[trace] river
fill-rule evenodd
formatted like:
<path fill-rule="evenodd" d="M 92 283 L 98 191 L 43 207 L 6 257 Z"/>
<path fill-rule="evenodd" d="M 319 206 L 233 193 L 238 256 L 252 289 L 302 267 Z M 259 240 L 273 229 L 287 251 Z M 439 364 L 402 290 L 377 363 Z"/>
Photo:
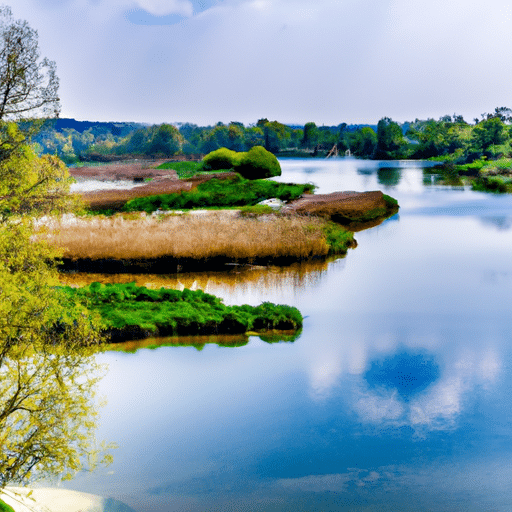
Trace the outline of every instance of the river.
<path fill-rule="evenodd" d="M 110 368 L 100 384 L 99 394 L 107 399 L 97 437 L 118 443 L 113 465 L 64 484 L 69 488 L 117 498 L 139 512 L 196 511 L 510 511 L 512 506 L 512 311 L 512 198 L 439 186 L 414 162 L 372 162 L 353 159 L 321 160 L 282 160 L 282 181 L 316 183 L 318 194 L 341 190 L 381 190 L 399 200 L 400 213 L 376 227 L 356 233 L 358 244 L 347 256 L 325 264 L 287 269 L 262 269 L 213 275 L 159 276 L 172 285 L 200 286 L 234 304 L 269 301 L 297 306 L 305 317 L 303 332 L 297 341 L 269 344 L 254 336 L 245 346 L 164 347 L 127 352 L 105 352 L 97 357 Z"/>

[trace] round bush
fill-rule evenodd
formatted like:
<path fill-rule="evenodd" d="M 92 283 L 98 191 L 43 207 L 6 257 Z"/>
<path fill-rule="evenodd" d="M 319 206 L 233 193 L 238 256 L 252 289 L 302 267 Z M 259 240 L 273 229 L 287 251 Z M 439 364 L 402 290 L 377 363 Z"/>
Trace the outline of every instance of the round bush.
<path fill-rule="evenodd" d="M 238 162 L 234 161 L 234 170 L 247 179 L 262 179 L 281 175 L 281 167 L 276 157 L 261 146 L 255 146 L 247 152 L 238 154 L 240 155 Z"/>
<path fill-rule="evenodd" d="M 230 169 L 234 167 L 235 163 L 239 157 L 237 152 L 230 150 L 226 148 L 221 148 L 206 155 L 203 159 L 203 169 L 207 171 L 212 170 L 217 170 Z"/>

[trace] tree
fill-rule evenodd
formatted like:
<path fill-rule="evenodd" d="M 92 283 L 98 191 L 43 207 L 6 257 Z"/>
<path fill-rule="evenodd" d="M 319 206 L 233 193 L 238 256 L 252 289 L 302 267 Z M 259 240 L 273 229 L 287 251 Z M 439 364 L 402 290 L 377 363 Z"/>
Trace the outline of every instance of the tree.
<path fill-rule="evenodd" d="M 83 457 L 93 446 L 95 422 L 92 395 L 97 378 L 88 373 L 95 366 L 89 355 L 99 341 L 97 324 L 81 306 L 64 300 L 58 289 L 58 276 L 55 263 L 61 252 L 44 240 L 41 230 L 36 228 L 39 218 L 72 209 L 75 203 L 69 193 L 69 178 L 66 167 L 57 157 L 49 155 L 38 157 L 26 142 L 35 123 L 15 124 L 30 116 L 58 114 L 59 106 L 55 65 L 46 59 L 40 61 L 37 43 L 37 33 L 23 21 L 13 21 L 9 7 L 0 7 L 0 374 L 0 489 L 10 483 L 22 483 L 33 477 L 61 476 L 78 470 L 83 464 Z"/>
<path fill-rule="evenodd" d="M 378 121 L 377 130 L 377 144 L 374 156 L 375 159 L 394 159 L 400 157 L 401 150 L 405 144 L 405 142 L 402 131 L 399 125 L 387 117 L 385 117 Z"/>
<path fill-rule="evenodd" d="M 487 151 L 491 145 L 500 145 L 507 141 L 508 135 L 505 129 L 505 126 L 499 116 L 495 116 L 481 122 L 474 127 L 473 132 L 473 138 L 475 146 L 480 149 Z"/>
<path fill-rule="evenodd" d="M 148 154 L 154 155 L 161 154 L 165 156 L 172 156 L 180 150 L 183 144 L 183 138 L 179 131 L 175 126 L 167 124 L 162 124 L 156 128 L 155 132 L 149 144 Z"/>
<path fill-rule="evenodd" d="M 291 137 L 290 133 L 290 129 L 281 123 L 277 121 L 273 121 L 271 122 L 267 122 L 264 126 L 265 149 L 275 154 L 279 152 L 279 150 L 284 148 L 287 144 Z"/>
<path fill-rule="evenodd" d="M 58 254 L 58 250 L 41 240 L 33 240 L 32 219 L 18 216 L 16 223 L 4 222 L 0 224 L 0 476 L 0 489 L 11 483 L 24 483 L 31 479 L 70 475 L 85 466 L 84 457 L 94 453 L 94 436 L 96 411 L 93 399 L 95 385 L 99 376 L 93 356 L 98 340 L 96 324 L 82 307 L 67 300 L 57 291 L 58 279 L 55 264 L 49 264 Z"/>
<path fill-rule="evenodd" d="M 26 21 L 13 19 L 11 9 L 6 6 L 0 6 L 0 121 L 40 116 L 49 117 L 58 116 L 60 109 L 58 93 L 59 81 L 57 77 L 55 63 L 45 58 L 41 59 L 38 47 L 38 36 L 37 31 L 31 28 Z"/>
<path fill-rule="evenodd" d="M 319 136 L 318 128 L 314 122 L 309 122 L 305 124 L 304 129 L 303 138 L 301 142 L 301 147 L 308 149 L 313 148 L 317 145 Z"/>
<path fill-rule="evenodd" d="M 347 132 L 345 139 L 352 154 L 355 156 L 366 158 L 370 158 L 374 154 L 377 143 L 377 135 L 371 127 L 362 127 L 361 129 L 354 132 L 353 133 Z"/>

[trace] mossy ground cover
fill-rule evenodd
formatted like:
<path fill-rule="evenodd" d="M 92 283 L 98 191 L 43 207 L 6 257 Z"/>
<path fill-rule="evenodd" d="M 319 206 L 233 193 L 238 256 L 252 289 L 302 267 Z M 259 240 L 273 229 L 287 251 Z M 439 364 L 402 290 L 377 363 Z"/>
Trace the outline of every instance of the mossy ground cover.
<path fill-rule="evenodd" d="M 166 336 L 208 334 L 236 334 L 250 331 L 263 332 L 278 330 L 300 330 L 303 320 L 301 313 L 293 307 L 265 302 L 255 307 L 247 305 L 237 306 L 225 306 L 221 299 L 200 290 L 194 291 L 186 289 L 182 291 L 164 288 L 154 290 L 138 286 L 134 283 L 122 284 L 106 284 L 94 283 L 84 288 L 60 287 L 67 300 L 77 301 L 83 304 L 92 312 L 100 315 L 102 322 L 102 329 L 113 342 L 144 338 L 152 336 Z"/>
<path fill-rule="evenodd" d="M 176 162 L 166 162 L 156 167 L 156 169 L 163 169 L 176 170 L 177 174 L 180 179 L 187 179 L 192 177 L 202 171 L 202 166 L 200 162 L 192 161 L 180 161 Z"/>
<path fill-rule="evenodd" d="M 315 189 L 313 184 L 288 184 L 267 180 L 249 180 L 237 175 L 224 179 L 214 178 L 199 185 L 194 190 L 173 194 L 164 194 L 138 198 L 128 201 L 123 208 L 124 211 L 144 211 L 148 213 L 158 210 L 189 209 L 211 207 L 225 207 L 252 206 L 266 199 L 277 198 L 283 201 L 295 200 L 305 193 L 310 193 Z"/>
<path fill-rule="evenodd" d="M 0 512 L 14 512 L 14 509 L 10 506 L 0 499 Z"/>

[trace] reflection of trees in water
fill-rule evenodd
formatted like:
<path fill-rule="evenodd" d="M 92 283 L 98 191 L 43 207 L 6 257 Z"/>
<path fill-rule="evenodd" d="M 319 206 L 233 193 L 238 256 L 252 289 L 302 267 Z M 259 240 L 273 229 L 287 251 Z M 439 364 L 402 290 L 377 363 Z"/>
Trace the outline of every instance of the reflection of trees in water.
<path fill-rule="evenodd" d="M 395 186 L 399 184 L 401 179 L 401 169 L 394 167 L 385 167 L 377 169 L 377 178 L 379 183 L 385 186 Z"/>
<path fill-rule="evenodd" d="M 80 468 L 95 466 L 97 453 L 92 448 L 97 412 L 94 405 L 94 389 L 100 377 L 100 370 L 95 362 L 93 350 L 89 348 L 79 348 L 71 342 L 58 347 L 47 345 L 36 349 L 30 344 L 21 344 L 9 347 L 6 342 L 1 349 L 0 362 L 0 489 L 8 484 L 26 482 L 35 477 L 70 476 Z M 88 461 L 83 463 L 87 455 Z"/>
<path fill-rule="evenodd" d="M 480 220 L 484 226 L 491 226 L 495 228 L 499 231 L 506 231 L 512 229 L 512 217 L 502 216 L 504 217 L 480 217 Z"/>
<path fill-rule="evenodd" d="M 79 273 L 61 274 L 61 281 L 68 285 L 84 286 L 93 282 L 110 283 L 126 283 L 135 281 L 137 285 L 153 288 L 168 287 L 178 289 L 182 288 L 199 289 L 209 292 L 219 288 L 230 291 L 234 289 L 243 290 L 253 287 L 265 291 L 274 291 L 288 288 L 295 290 L 313 287 L 319 283 L 333 259 L 327 260 L 326 259 L 295 263 L 287 267 L 267 266 L 263 267 L 255 266 L 231 266 L 228 270 L 221 272 L 198 272 L 167 275 L 145 274 L 97 274 Z M 340 258 L 336 259 L 340 264 Z"/>
<path fill-rule="evenodd" d="M 20 222 L 0 225 L 0 392 L 0 489 L 10 483 L 23 483 L 36 476 L 45 477 L 71 474 L 80 469 L 82 458 L 89 453 L 96 423 L 93 402 L 94 387 L 98 379 L 98 369 L 94 363 L 93 352 L 99 340 L 96 329 L 80 306 L 64 302 L 55 287 L 58 283 L 56 270 L 46 264 L 55 254 L 54 250 L 42 243 L 33 242 L 28 224 Z"/>

